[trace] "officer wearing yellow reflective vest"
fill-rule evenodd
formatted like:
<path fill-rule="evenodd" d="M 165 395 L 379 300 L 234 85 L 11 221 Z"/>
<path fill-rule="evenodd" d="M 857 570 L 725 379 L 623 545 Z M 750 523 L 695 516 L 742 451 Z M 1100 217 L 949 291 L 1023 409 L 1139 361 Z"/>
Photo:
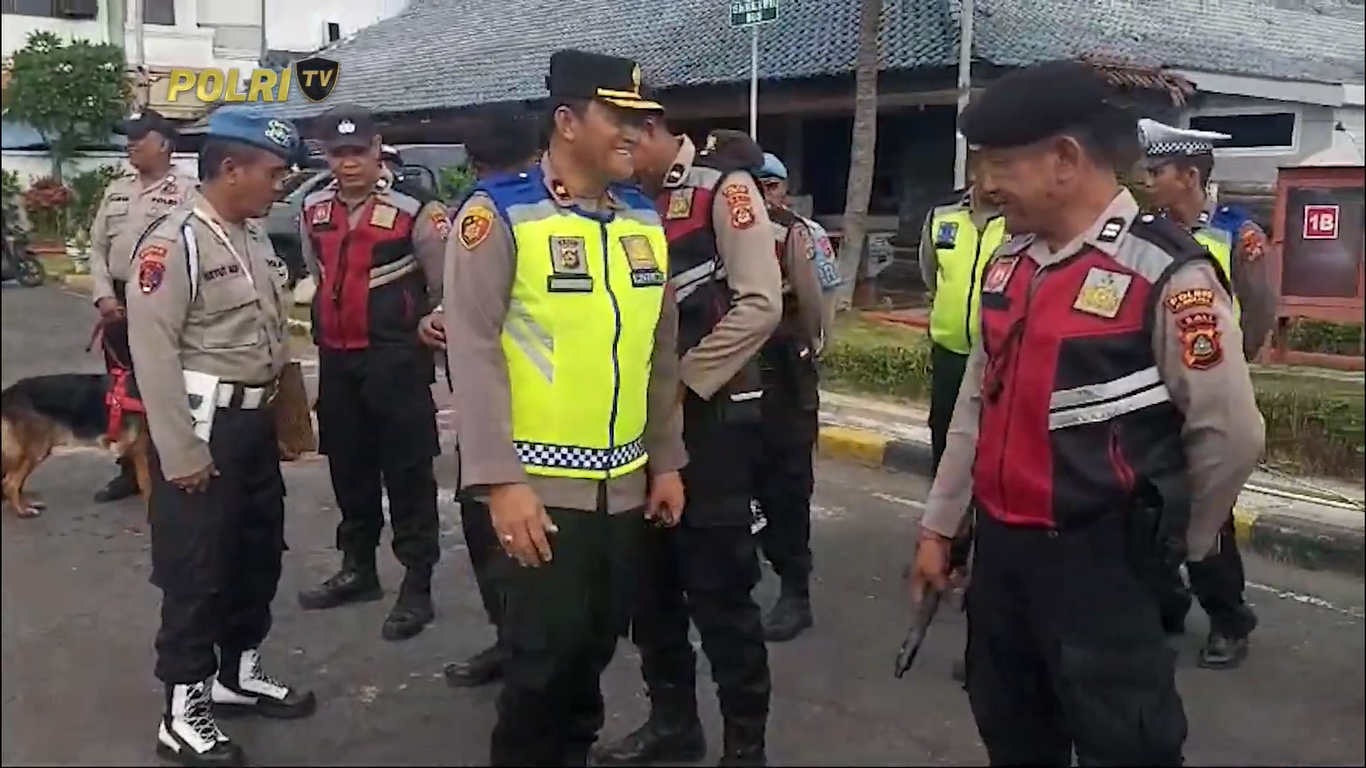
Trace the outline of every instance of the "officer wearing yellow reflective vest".
<path fill-rule="evenodd" d="M 505 556 L 500 563 L 507 659 L 489 757 L 493 766 L 584 765 L 605 715 L 598 680 L 629 624 L 646 516 L 676 523 L 684 503 L 679 471 L 686 462 L 678 400 L 677 313 L 672 292 L 666 289 L 669 250 L 654 203 L 623 182 L 632 176 L 631 152 L 645 111 L 659 106 L 640 96 L 640 69 L 630 60 L 576 51 L 559 51 L 550 60 L 550 142 L 541 162 L 527 173 L 484 181 L 457 214 L 448 247 L 444 310 L 448 353 L 457 413 L 463 491 L 486 502 Z"/>
<path fill-rule="evenodd" d="M 933 466 L 937 469 L 945 447 L 947 433 L 969 353 L 979 333 L 981 279 L 992 254 L 1006 239 L 1005 220 L 997 209 L 972 186 L 965 190 L 960 190 L 932 209 L 927 216 L 921 236 L 919 259 L 922 276 L 927 289 L 934 294 L 930 320 L 932 380 L 931 385 L 931 406 L 928 422 L 931 433 Z"/>
<path fill-rule="evenodd" d="M 1232 138 L 1224 134 L 1175 128 L 1147 118 L 1138 122 L 1145 147 L 1145 181 L 1152 205 L 1186 229 L 1210 252 L 1233 288 L 1234 312 L 1244 336 L 1243 352 L 1249 361 L 1255 357 L 1275 321 L 1276 296 L 1265 257 L 1266 237 L 1262 229 L 1248 218 L 1235 222 L 1233 231 L 1211 224 L 1212 213 L 1218 212 L 1207 192 L 1214 163 L 1214 142 Z M 1205 560 L 1186 564 L 1191 584 L 1189 592 L 1177 572 L 1170 573 L 1162 599 L 1163 620 L 1170 634 L 1182 633 L 1193 591 L 1210 620 L 1210 632 L 1197 662 L 1205 668 L 1222 669 L 1239 666 L 1248 653 L 1250 635 L 1258 619 L 1245 600 L 1245 572 L 1237 545 L 1232 513 L 1219 534 L 1219 547 Z"/>

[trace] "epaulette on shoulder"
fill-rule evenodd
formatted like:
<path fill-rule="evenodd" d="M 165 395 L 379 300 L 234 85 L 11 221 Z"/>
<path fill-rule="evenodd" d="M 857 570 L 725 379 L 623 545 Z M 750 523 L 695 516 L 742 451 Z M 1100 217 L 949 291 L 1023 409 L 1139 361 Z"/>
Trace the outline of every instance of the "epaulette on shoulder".
<path fill-rule="evenodd" d="M 1196 240 L 1190 232 L 1169 218 L 1146 213 L 1135 218 L 1129 230 L 1130 234 L 1151 243 L 1175 258 L 1184 259 L 1208 255 L 1207 249 Z"/>

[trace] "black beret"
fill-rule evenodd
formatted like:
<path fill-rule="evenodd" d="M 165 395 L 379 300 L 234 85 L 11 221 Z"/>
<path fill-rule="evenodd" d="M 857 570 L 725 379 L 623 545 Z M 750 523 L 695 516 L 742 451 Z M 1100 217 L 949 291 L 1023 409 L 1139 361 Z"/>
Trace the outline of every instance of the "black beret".
<path fill-rule="evenodd" d="M 961 131 L 970 147 L 1008 148 L 1022 146 L 1081 127 L 1104 126 L 1108 131 L 1120 123 L 1127 112 L 1113 101 L 1112 93 L 1095 66 L 1076 61 L 1053 61 L 1032 66 L 1009 74 L 992 83 L 962 112 Z M 1132 132 L 1137 135 L 1137 122 L 1130 118 Z"/>
<path fill-rule="evenodd" d="M 763 148 L 747 133 L 729 129 L 718 129 L 711 132 L 704 147 L 699 154 L 704 157 L 711 155 L 720 166 L 728 168 L 746 169 L 756 173 L 764 164 Z"/>

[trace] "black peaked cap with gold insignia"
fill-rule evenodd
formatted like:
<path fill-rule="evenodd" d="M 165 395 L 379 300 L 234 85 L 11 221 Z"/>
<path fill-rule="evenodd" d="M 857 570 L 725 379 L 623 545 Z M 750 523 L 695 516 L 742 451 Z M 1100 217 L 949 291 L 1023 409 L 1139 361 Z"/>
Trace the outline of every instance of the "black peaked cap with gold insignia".
<path fill-rule="evenodd" d="M 660 104 L 642 95 L 642 77 L 639 65 L 631 59 L 565 48 L 552 54 L 546 83 L 552 99 L 598 100 L 622 109 L 650 111 L 663 111 Z"/>

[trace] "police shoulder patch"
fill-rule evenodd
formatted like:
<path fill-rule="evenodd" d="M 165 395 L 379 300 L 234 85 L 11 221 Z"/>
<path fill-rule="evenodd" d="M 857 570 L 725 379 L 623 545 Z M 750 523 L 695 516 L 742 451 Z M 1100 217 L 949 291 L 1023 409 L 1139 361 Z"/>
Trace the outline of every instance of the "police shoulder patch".
<path fill-rule="evenodd" d="M 1189 369 L 1200 371 L 1212 369 L 1222 363 L 1223 359 L 1222 337 L 1217 316 L 1208 312 L 1194 312 L 1178 318 L 1177 325 L 1180 332 L 1183 365 Z"/>
<path fill-rule="evenodd" d="M 738 230 L 744 230 L 753 226 L 756 221 L 753 199 L 747 186 L 739 183 L 732 183 L 723 188 L 722 193 L 729 209 L 729 217 L 731 228 Z"/>
<path fill-rule="evenodd" d="M 164 280 L 168 250 L 160 245 L 147 245 L 140 249 L 137 254 L 138 270 L 137 275 L 139 290 L 145 295 L 150 295 L 158 289 Z"/>
<path fill-rule="evenodd" d="M 448 237 L 451 230 L 450 223 L 446 214 L 436 206 L 430 206 L 428 213 L 428 217 L 439 237 L 444 240 Z"/>
<path fill-rule="evenodd" d="M 1260 259 L 1265 252 L 1267 238 L 1261 227 L 1252 222 L 1247 222 L 1242 226 L 1239 238 L 1239 249 L 1244 263 L 1253 263 Z"/>
<path fill-rule="evenodd" d="M 466 211 L 459 223 L 459 236 L 461 243 L 466 250 L 473 250 L 485 241 L 491 232 L 493 227 L 494 215 L 490 209 L 481 205 L 477 205 Z"/>
<path fill-rule="evenodd" d="M 1214 290 L 1200 288 L 1198 289 L 1189 289 L 1178 291 L 1167 297 L 1164 302 L 1168 310 L 1173 313 L 1180 313 L 1197 308 L 1213 306 L 1215 297 Z"/>

